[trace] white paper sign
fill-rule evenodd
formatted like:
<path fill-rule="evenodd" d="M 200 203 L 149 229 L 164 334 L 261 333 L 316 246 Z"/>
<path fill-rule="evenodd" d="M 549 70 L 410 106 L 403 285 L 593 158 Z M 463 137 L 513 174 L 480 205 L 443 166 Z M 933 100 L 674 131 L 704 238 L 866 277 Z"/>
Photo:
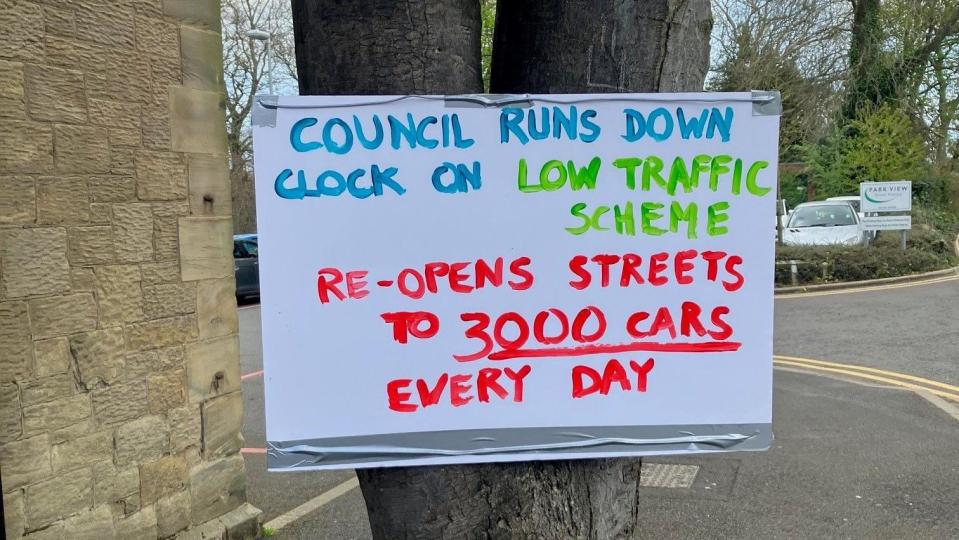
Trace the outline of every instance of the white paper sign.
<path fill-rule="evenodd" d="M 860 184 L 860 199 L 861 211 L 865 213 L 876 212 L 892 212 L 911 211 L 912 191 L 912 181 L 889 181 L 887 182 L 864 182 Z"/>
<path fill-rule="evenodd" d="M 884 216 L 867 216 L 861 219 L 865 230 L 871 230 L 875 231 L 882 230 L 911 230 L 911 215 L 886 215 Z"/>
<path fill-rule="evenodd" d="M 750 93 L 529 96 L 492 106 L 439 97 L 280 97 L 276 103 L 260 100 L 253 112 L 269 468 L 273 470 L 506 461 L 766 449 L 771 439 L 774 236 L 768 233 L 775 211 L 779 116 L 756 106 Z"/>

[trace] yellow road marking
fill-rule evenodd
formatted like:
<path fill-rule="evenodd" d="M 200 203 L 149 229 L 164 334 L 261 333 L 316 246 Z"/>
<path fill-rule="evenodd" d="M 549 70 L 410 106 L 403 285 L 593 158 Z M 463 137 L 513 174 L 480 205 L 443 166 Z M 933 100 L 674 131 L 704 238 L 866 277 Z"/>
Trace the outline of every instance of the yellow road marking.
<path fill-rule="evenodd" d="M 882 377 L 851 370 L 834 368 L 819 366 L 802 362 L 797 362 L 782 360 L 774 360 L 775 364 L 785 365 L 795 367 L 816 371 L 821 371 L 842 374 L 858 378 L 870 380 L 909 389 L 915 391 L 925 391 L 954 401 L 959 402 L 959 394 L 936 390 L 886 377 Z"/>
<path fill-rule="evenodd" d="M 786 299 L 807 298 L 824 296 L 888 290 L 935 284 L 959 280 L 959 275 L 956 275 L 911 282 L 885 285 L 871 286 L 825 291 L 801 292 L 781 294 L 774 297 L 777 299 Z"/>
<path fill-rule="evenodd" d="M 832 362 L 802 358 L 777 355 L 774 355 L 774 360 L 781 360 L 806 363 L 821 366 L 845 369 L 849 369 L 893 377 L 919 383 L 928 386 L 932 386 L 944 389 L 959 394 L 959 386 L 956 386 L 932 380 L 897 372 L 862 366 L 850 364 L 843 364 Z"/>

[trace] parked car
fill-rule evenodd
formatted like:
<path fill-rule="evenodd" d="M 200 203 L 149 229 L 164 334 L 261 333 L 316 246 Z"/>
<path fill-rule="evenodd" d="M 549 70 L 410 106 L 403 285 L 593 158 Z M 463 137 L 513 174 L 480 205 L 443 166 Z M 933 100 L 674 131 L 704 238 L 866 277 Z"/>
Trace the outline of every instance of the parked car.
<path fill-rule="evenodd" d="M 844 196 L 830 197 L 825 200 L 828 201 L 837 201 L 846 202 L 851 205 L 861 219 L 863 215 L 861 211 L 860 204 L 860 197 L 857 195 L 854 196 Z"/>
<path fill-rule="evenodd" d="M 863 245 L 866 237 L 860 218 L 853 206 L 844 201 L 818 201 L 799 204 L 792 211 L 783 234 L 784 245 L 811 245 L 815 246 L 836 245 Z"/>
<path fill-rule="evenodd" d="M 237 300 L 252 296 L 259 296 L 260 292 L 259 285 L 258 262 L 258 243 L 256 234 L 234 235 L 234 264 Z"/>

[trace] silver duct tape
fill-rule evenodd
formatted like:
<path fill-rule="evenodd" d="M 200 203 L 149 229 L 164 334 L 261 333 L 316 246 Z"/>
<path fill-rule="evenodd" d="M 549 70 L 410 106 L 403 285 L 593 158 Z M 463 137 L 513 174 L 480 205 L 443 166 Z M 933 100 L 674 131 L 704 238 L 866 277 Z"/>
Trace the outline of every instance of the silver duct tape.
<path fill-rule="evenodd" d="M 753 110 L 753 116 L 781 115 L 782 111 L 781 96 L 779 91 L 760 91 L 752 90 Z"/>
<path fill-rule="evenodd" d="M 268 95 L 263 96 L 257 96 L 254 100 L 254 105 L 251 117 L 252 126 L 263 127 L 275 127 L 278 105 L 278 96 Z"/>
<path fill-rule="evenodd" d="M 510 106 L 510 107 L 527 108 L 532 107 L 532 102 L 529 94 L 518 95 L 508 94 L 466 94 L 462 95 L 450 95 L 444 96 L 445 106 L 448 108 L 486 108 Z"/>
<path fill-rule="evenodd" d="M 755 451 L 768 449 L 773 439 L 771 424 L 734 424 L 728 425 L 635 426 L 466 430 L 390 434 L 291 441 L 276 441 L 268 443 L 268 469 L 273 470 L 293 470 L 299 468 L 346 465 L 358 467 L 377 467 L 380 463 L 429 458 L 442 458 L 501 454 L 526 455 L 533 459 L 549 459 L 548 454 L 561 454 L 563 458 L 584 454 L 607 453 L 611 455 L 684 453 L 693 451 L 712 452 L 748 450 Z"/>

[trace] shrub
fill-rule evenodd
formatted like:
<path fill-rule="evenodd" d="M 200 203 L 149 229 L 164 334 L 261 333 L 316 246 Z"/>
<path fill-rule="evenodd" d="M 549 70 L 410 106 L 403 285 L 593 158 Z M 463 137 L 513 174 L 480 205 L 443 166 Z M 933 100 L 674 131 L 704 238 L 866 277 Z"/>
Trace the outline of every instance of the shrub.
<path fill-rule="evenodd" d="M 956 263 L 956 257 L 948 246 L 943 250 L 938 243 L 940 239 L 931 235 L 923 235 L 930 242 L 921 246 L 911 245 L 905 252 L 898 248 L 898 234 L 881 234 L 881 243 L 872 247 L 851 246 L 785 246 L 777 248 L 776 261 L 783 262 L 792 260 L 801 261 L 797 266 L 799 284 L 819 283 L 825 281 L 855 281 L 907 275 L 946 268 Z M 776 284 L 780 286 L 792 285 L 790 265 L 778 264 L 775 273 Z M 826 280 L 823 279 L 823 263 L 826 263 Z M 894 242 L 887 241 L 884 237 L 893 238 Z"/>

